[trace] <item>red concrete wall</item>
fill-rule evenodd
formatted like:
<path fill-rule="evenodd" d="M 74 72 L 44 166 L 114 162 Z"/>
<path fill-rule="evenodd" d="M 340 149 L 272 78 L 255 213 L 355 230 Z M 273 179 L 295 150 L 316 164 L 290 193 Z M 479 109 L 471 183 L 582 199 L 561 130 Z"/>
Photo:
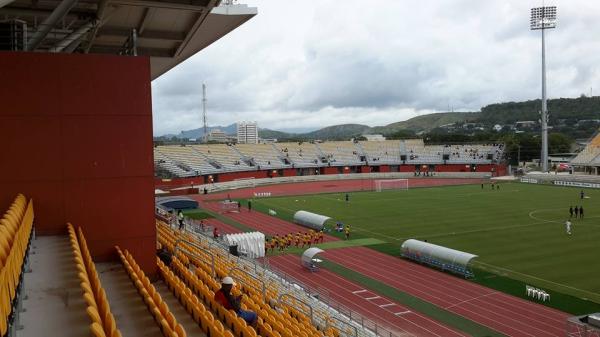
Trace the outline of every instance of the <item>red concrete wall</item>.
<path fill-rule="evenodd" d="M 436 165 L 436 171 L 439 172 L 470 172 L 470 166 L 465 164 L 455 164 L 453 165 Z"/>
<path fill-rule="evenodd" d="M 260 171 L 255 171 L 237 172 L 218 174 L 218 182 L 223 182 L 232 181 L 237 179 L 260 178 L 267 178 L 268 174 L 273 170 L 264 170 Z"/>
<path fill-rule="evenodd" d="M 83 228 L 90 250 L 96 262 L 117 258 L 113 246 L 118 245 L 131 251 L 145 271 L 154 273 L 155 226 L 154 222 L 151 94 L 149 59 L 140 57 L 0 52 L 0 77 L 4 84 L 0 94 L 0 130 L 3 152 L 0 158 L 0 207 L 5 209 L 16 193 L 21 192 L 34 199 L 36 232 L 41 235 L 65 234 L 67 221 Z"/>
<path fill-rule="evenodd" d="M 361 166 L 360 168 L 360 172 L 363 173 L 370 173 L 371 171 L 371 170 L 370 166 Z"/>
<path fill-rule="evenodd" d="M 283 176 L 287 177 L 288 176 L 296 176 L 296 170 L 294 169 L 284 169 L 283 172 Z"/>
<path fill-rule="evenodd" d="M 324 167 L 322 170 L 323 173 L 321 174 L 338 174 L 338 168 L 336 167 Z"/>

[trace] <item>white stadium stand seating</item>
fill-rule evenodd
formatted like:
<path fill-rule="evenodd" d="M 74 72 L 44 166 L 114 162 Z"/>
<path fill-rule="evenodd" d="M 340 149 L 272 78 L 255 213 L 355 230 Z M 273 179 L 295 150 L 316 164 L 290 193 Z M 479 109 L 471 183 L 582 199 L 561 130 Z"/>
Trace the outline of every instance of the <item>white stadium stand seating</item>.
<path fill-rule="evenodd" d="M 571 160 L 571 164 L 579 166 L 597 166 L 600 162 L 600 158 L 598 158 L 600 155 L 600 133 L 597 133 L 591 140 L 588 144 L 575 158 Z"/>
<path fill-rule="evenodd" d="M 425 145 L 421 139 L 406 140 L 364 141 L 359 142 L 343 141 L 335 141 L 318 143 L 304 142 L 293 142 L 266 144 L 243 144 L 231 145 L 219 144 L 197 145 L 175 145 L 155 146 L 154 151 L 154 165 L 170 172 L 174 177 L 189 177 L 201 175 L 262 170 L 267 169 L 306 168 L 359 166 L 396 165 L 475 164 L 479 165 L 500 163 L 503 156 L 504 144 L 434 145 Z M 600 146 L 596 146 L 596 151 L 600 152 Z M 597 156 L 589 155 L 593 160 Z"/>

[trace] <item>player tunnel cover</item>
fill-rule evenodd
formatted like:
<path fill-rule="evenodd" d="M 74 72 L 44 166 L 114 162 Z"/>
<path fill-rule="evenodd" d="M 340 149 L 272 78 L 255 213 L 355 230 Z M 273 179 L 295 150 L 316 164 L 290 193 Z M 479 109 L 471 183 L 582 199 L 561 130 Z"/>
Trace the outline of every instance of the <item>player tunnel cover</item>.
<path fill-rule="evenodd" d="M 301 210 L 294 213 L 294 223 L 319 231 L 323 229 L 325 222 L 332 218 L 322 215 Z"/>

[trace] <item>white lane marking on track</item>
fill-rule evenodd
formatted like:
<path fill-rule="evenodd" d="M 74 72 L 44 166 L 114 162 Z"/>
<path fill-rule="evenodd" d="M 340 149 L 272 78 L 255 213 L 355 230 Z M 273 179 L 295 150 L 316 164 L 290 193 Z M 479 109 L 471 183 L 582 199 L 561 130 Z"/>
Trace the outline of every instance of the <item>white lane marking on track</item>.
<path fill-rule="evenodd" d="M 388 304 L 379 305 L 380 308 L 384 308 L 386 307 L 398 305 L 394 303 L 386 303 Z"/>
<path fill-rule="evenodd" d="M 410 313 L 412 312 L 408 310 L 407 311 L 399 312 L 394 313 L 395 316 L 399 316 Z"/>
<path fill-rule="evenodd" d="M 363 289 L 361 290 L 354 291 L 351 293 L 355 294 L 364 293 L 364 292 L 368 292 L 368 290 Z"/>
<path fill-rule="evenodd" d="M 365 298 L 365 299 L 370 301 L 375 299 L 382 298 L 379 296 L 375 296 L 373 297 Z"/>

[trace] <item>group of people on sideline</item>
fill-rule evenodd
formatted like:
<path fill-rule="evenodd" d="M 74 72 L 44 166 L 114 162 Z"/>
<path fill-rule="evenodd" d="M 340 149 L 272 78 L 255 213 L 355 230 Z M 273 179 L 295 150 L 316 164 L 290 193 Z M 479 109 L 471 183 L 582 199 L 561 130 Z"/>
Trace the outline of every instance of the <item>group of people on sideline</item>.
<path fill-rule="evenodd" d="M 305 232 L 303 233 L 299 231 L 295 234 L 291 233 L 282 236 L 276 235 L 266 240 L 265 245 L 265 254 L 269 251 L 274 252 L 277 248 L 280 252 L 288 248 L 293 245 L 298 248 L 303 248 L 306 246 L 311 247 L 312 244 L 322 243 L 324 239 L 324 234 L 323 230 L 317 231 L 310 229 L 309 232 Z"/>

